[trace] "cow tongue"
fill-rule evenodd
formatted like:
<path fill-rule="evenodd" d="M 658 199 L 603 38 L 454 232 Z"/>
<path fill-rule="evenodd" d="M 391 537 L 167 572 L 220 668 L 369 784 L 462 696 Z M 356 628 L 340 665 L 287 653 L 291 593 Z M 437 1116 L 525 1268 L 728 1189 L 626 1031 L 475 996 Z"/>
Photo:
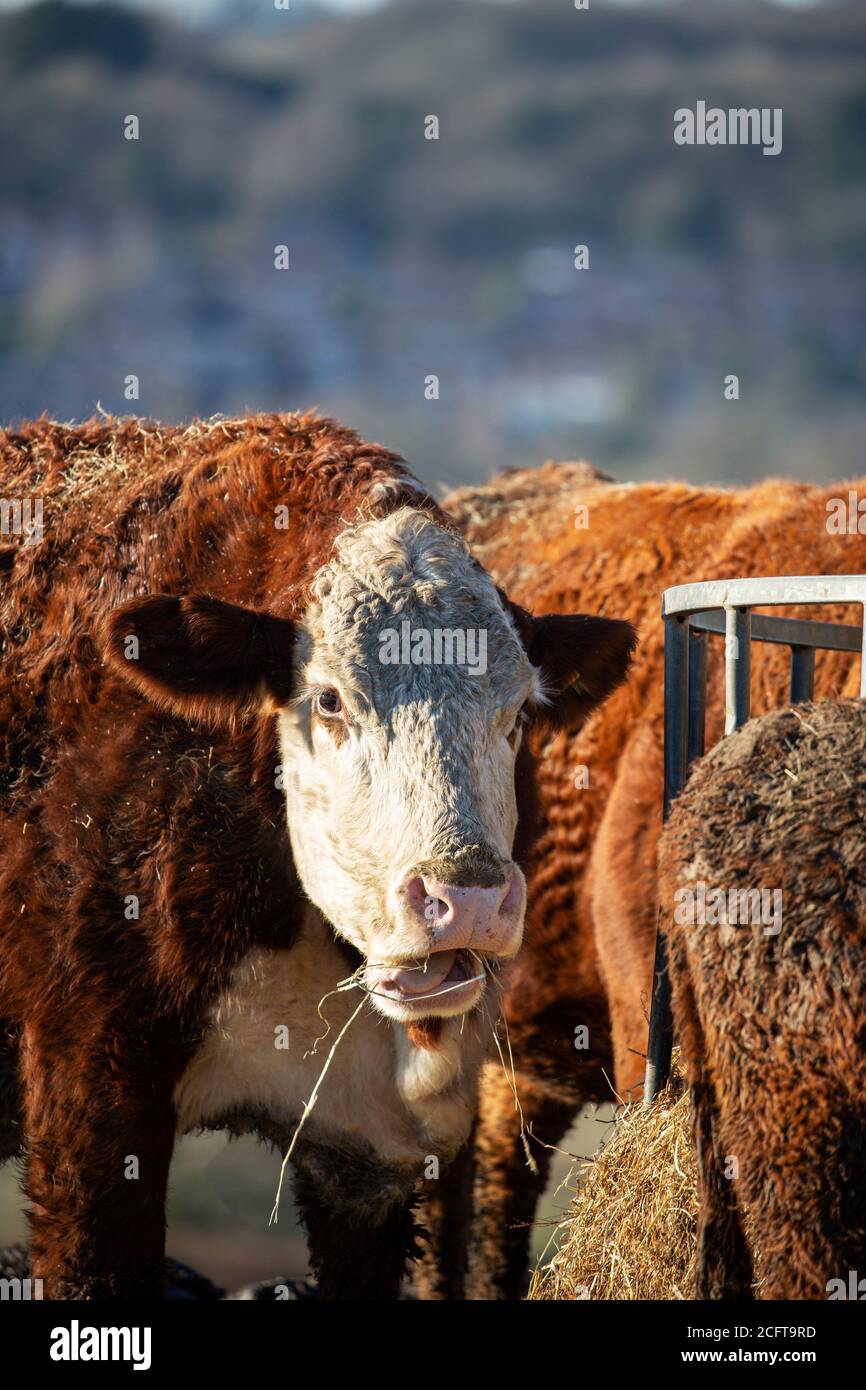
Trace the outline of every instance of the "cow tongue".
<path fill-rule="evenodd" d="M 382 985 L 386 988 L 394 989 L 405 995 L 421 995 L 432 992 L 442 984 L 454 966 L 458 954 L 456 950 L 436 952 L 427 960 L 426 965 L 420 967 L 385 971 L 380 978 Z"/>

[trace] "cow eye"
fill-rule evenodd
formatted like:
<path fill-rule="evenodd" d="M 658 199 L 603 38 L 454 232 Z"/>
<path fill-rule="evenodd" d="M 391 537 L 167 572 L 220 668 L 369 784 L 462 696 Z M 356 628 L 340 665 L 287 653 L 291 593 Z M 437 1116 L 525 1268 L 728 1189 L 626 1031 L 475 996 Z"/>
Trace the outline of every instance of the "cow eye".
<path fill-rule="evenodd" d="M 339 714 L 342 709 L 342 703 L 339 695 L 337 691 L 331 688 L 327 688 L 318 692 L 316 699 L 317 710 L 324 715 L 329 716 L 333 716 Z"/>
<path fill-rule="evenodd" d="M 507 736 L 508 742 L 513 745 L 515 744 L 519 735 L 531 721 L 531 716 L 527 704 L 524 704 L 519 711 L 512 727 Z"/>

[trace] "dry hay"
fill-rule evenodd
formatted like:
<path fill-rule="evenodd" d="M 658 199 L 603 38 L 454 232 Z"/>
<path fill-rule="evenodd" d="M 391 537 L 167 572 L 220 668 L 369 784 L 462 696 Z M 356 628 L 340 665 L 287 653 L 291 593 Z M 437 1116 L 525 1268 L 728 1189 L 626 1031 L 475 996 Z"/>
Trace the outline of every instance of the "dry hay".
<path fill-rule="evenodd" d="M 218 415 L 181 425 L 164 425 L 136 416 L 114 416 L 100 409 L 98 415 L 80 424 L 52 422 L 44 419 L 25 425 L 25 437 L 18 442 L 19 455 L 8 464 L 12 469 L 26 466 L 30 471 L 29 488 L 41 493 L 46 511 L 64 513 L 69 506 L 94 504 L 104 490 L 114 493 L 141 479 L 147 479 L 156 463 L 166 473 L 183 461 L 188 465 L 206 458 L 213 444 L 249 443 L 254 438 L 268 448 L 272 429 L 288 431 L 314 423 L 316 417 L 297 414 L 230 418 Z M 4 467 L 0 456 L 0 475 Z M 0 429 L 0 443 L 5 433 Z"/>
<path fill-rule="evenodd" d="M 557 1252 L 534 1272 L 529 1297 L 535 1300 L 689 1299 L 693 1297 L 696 1222 L 698 1206 L 696 1173 L 691 1140 L 690 1098 L 677 1071 L 652 1106 L 628 1105 L 621 1113 L 610 1138 L 595 1158 L 578 1162 L 567 1181 L 574 1194 L 568 1214 L 553 1233 Z"/>
<path fill-rule="evenodd" d="M 243 420 L 227 419 L 219 415 L 204 419 L 197 419 L 183 426 L 163 427 L 135 416 L 118 417 L 102 412 L 102 422 L 113 431 L 90 444 L 83 440 L 73 441 L 65 459 L 58 489 L 60 500 L 85 500 L 113 477 L 121 486 L 145 471 L 151 459 L 176 461 L 189 446 L 217 432 L 233 440 L 244 427 Z"/>

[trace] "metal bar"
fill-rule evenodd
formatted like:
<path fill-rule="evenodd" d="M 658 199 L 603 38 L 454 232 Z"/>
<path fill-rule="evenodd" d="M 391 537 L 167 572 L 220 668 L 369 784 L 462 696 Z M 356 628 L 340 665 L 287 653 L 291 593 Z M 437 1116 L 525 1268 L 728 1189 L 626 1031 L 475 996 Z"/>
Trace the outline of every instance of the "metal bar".
<path fill-rule="evenodd" d="M 790 673 L 790 698 L 792 703 L 812 700 L 814 695 L 815 659 L 815 649 L 810 647 L 792 646 L 791 650 Z"/>
<path fill-rule="evenodd" d="M 686 773 L 688 686 L 688 658 L 687 654 L 688 626 L 686 620 L 674 617 L 665 620 L 664 673 L 664 815 L 666 819 L 672 801 L 684 785 Z"/>
<path fill-rule="evenodd" d="M 725 681 L 726 711 L 725 734 L 730 734 L 748 720 L 750 709 L 750 670 L 751 616 L 747 608 L 726 608 L 725 659 Z"/>
<path fill-rule="evenodd" d="M 689 622 L 688 657 L 688 687 L 687 747 L 686 752 L 687 765 L 704 754 L 707 669 L 707 633 L 692 631 Z"/>
<path fill-rule="evenodd" d="M 664 932 L 657 926 L 653 973 L 652 1002 L 650 1015 L 643 1100 L 645 1104 L 651 1104 L 667 1083 L 670 1073 L 673 1044 L 673 1027 L 670 978 L 668 969 L 667 944 Z"/>
<path fill-rule="evenodd" d="M 795 576 L 708 581 L 675 586 L 665 591 L 663 602 L 663 616 L 684 616 L 711 608 L 751 608 L 761 606 L 807 605 L 818 603 L 855 603 L 866 606 L 866 575 L 845 575 Z"/>
<path fill-rule="evenodd" d="M 857 626 L 807 620 L 772 617 L 767 615 L 752 613 L 752 639 L 788 646 L 798 646 L 858 653 L 861 651 L 862 629 Z M 691 614 L 688 619 L 692 630 L 713 633 L 725 633 L 724 611 L 720 610 L 706 610 Z"/>
<path fill-rule="evenodd" d="M 683 787 L 687 770 L 689 642 L 688 623 L 683 619 L 665 618 L 664 676 L 664 815 L 666 819 L 673 800 Z M 657 928 L 652 993 L 644 1087 L 644 1102 L 650 1104 L 664 1086 L 669 1076 L 673 1037 L 670 982 L 667 964 L 667 947 L 663 932 Z"/>

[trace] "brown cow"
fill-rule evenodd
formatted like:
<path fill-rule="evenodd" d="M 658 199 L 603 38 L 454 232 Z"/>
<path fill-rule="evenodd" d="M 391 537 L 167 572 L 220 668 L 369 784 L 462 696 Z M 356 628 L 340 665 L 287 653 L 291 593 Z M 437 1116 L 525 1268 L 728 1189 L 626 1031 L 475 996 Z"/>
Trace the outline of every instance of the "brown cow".
<path fill-rule="evenodd" d="M 659 888 L 670 952 L 674 1015 L 692 1099 L 700 1199 L 696 1291 L 697 1298 L 748 1298 L 757 1278 L 757 1296 L 769 1299 L 863 1298 L 866 1294 L 866 704 L 806 704 L 750 721 L 697 763 L 660 839 Z"/>
<path fill-rule="evenodd" d="M 316 416 L 266 417 L 165 429 L 131 420 L 70 427 L 43 422 L 0 434 L 4 585 L 0 605 L 0 1017 L 13 1054 L 20 1048 L 23 1127 L 5 1134 L 6 1151 L 24 1139 L 34 1274 L 52 1297 L 149 1296 L 163 1287 L 164 1191 L 176 1132 L 202 1126 L 255 1132 L 283 1147 L 309 1112 L 295 1152 L 296 1191 L 324 1297 L 394 1297 L 414 1242 L 411 1188 L 432 1157 L 446 1161 L 465 1140 L 472 1120 L 477 1073 L 499 1005 L 498 970 L 520 947 L 525 900 L 526 817 L 517 844 L 517 785 L 528 804 L 532 769 L 521 739 L 536 718 L 575 726 L 624 675 L 634 637 L 629 625 L 606 618 L 532 618 L 498 592 L 448 520 L 393 455 Z M 304 1108 L 333 1046 L 344 1034 L 314 1111 Z"/>
<path fill-rule="evenodd" d="M 748 489 L 699 488 L 678 483 L 613 485 L 585 464 L 548 465 L 453 494 L 444 501 L 482 562 L 509 593 L 533 611 L 612 610 L 636 624 L 640 642 L 630 679 L 576 735 L 535 733 L 530 740 L 537 761 L 538 829 L 530 872 L 526 941 L 509 988 L 506 1010 L 523 1114 L 539 1141 L 558 1145 L 584 1103 L 628 1095 L 642 1081 L 657 909 L 656 851 L 661 822 L 662 750 L 662 591 L 676 582 L 737 576 L 866 571 L 866 535 L 836 530 L 838 511 L 830 499 L 846 500 L 855 483 L 818 487 L 787 481 L 769 481 Z M 429 1297 L 462 1296 L 466 1239 L 460 1223 L 470 1204 L 467 1189 L 475 1166 L 471 1275 L 466 1287 L 471 1298 L 519 1297 L 525 1285 L 530 1227 L 549 1169 L 550 1149 L 534 1145 L 537 1174 L 527 1167 L 509 1081 L 495 1064 L 484 1071 L 478 1136 L 424 1215 L 441 1257 L 423 1268 L 418 1282 Z M 755 714 L 787 702 L 787 652 L 755 644 L 751 696 Z M 856 693 L 856 664 L 846 655 L 818 655 L 815 692 L 822 697 Z M 710 638 L 708 748 L 721 734 L 722 644 Z M 838 608 L 831 615 L 840 621 L 860 622 L 860 610 Z"/>

